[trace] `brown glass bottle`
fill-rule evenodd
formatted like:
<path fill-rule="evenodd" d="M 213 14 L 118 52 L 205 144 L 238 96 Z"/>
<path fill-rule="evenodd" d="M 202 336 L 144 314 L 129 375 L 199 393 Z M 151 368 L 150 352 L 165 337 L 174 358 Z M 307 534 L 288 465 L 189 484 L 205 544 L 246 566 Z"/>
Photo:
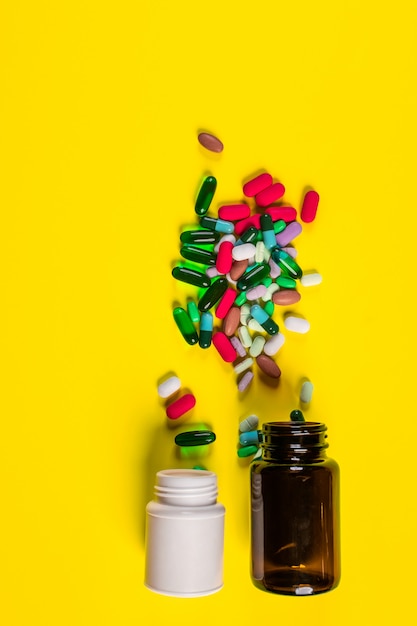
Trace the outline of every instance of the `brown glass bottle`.
<path fill-rule="evenodd" d="M 262 458 L 251 463 L 251 533 L 252 581 L 259 589 L 284 595 L 308 595 L 326 592 L 336 587 L 340 577 L 339 494 L 339 467 L 335 461 L 327 457 L 326 427 L 324 423 L 287 421 L 264 423 L 262 430 Z"/>

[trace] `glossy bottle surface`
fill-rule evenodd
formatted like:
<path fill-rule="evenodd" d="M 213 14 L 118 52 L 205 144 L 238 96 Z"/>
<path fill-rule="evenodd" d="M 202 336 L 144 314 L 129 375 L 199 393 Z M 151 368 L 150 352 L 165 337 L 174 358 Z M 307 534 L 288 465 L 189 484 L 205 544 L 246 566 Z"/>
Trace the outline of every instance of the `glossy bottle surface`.
<path fill-rule="evenodd" d="M 338 585 L 340 575 L 339 500 L 339 469 L 337 463 L 326 456 L 326 425 L 316 422 L 271 422 L 264 425 L 262 431 L 262 458 L 253 462 L 251 468 L 251 514 L 252 582 L 260 589 L 285 595 L 310 595 L 329 591 Z"/>

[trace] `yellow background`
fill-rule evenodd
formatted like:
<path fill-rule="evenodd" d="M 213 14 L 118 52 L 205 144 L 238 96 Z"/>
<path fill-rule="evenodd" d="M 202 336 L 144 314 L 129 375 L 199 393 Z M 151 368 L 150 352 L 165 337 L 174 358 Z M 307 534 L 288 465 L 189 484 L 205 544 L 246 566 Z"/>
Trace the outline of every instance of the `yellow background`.
<path fill-rule="evenodd" d="M 109 2 L 10 2 L 1 7 L 1 253 L 1 546 L 0 620 L 5 626 L 130 625 L 144 623 L 197 624 L 272 622 L 282 624 L 408 624 L 413 622 L 416 548 L 415 460 L 416 420 L 415 416 L 416 92 L 416 16 L 413 2 L 307 2 L 153 2 L 149 0 Z M 170 277 L 172 263 L 179 258 L 180 227 L 195 220 L 192 203 L 204 173 L 212 172 L 219 180 L 214 206 L 241 199 L 241 181 L 263 167 L 287 186 L 286 200 L 298 208 L 306 185 L 322 194 L 317 220 L 306 227 L 296 244 L 303 269 L 317 268 L 325 278 L 321 286 L 305 290 L 296 310 L 312 322 L 307 336 L 289 336 L 277 359 L 283 372 L 279 389 L 271 389 L 256 380 L 245 397 L 239 397 L 233 371 L 214 351 L 186 345 L 171 316 L 173 300 L 184 300 L 188 291 Z M 312 598 L 289 598 L 261 593 L 249 579 L 248 462 L 236 459 L 237 427 L 241 417 L 255 411 L 263 421 L 286 417 L 297 404 L 299 380 L 305 375 L 315 383 L 315 394 L 307 417 L 327 422 L 331 456 L 340 462 L 342 477 L 342 581 L 336 591 Z M 214 596 L 188 600 L 162 597 L 144 588 L 144 513 L 156 470 L 179 464 L 156 383 L 165 372 L 174 370 L 198 400 L 189 422 L 206 421 L 218 436 L 204 464 L 218 473 L 219 499 L 227 508 L 224 589 Z M 196 138 L 199 128 L 213 131 L 226 146 L 220 158 L 201 149 Z"/>

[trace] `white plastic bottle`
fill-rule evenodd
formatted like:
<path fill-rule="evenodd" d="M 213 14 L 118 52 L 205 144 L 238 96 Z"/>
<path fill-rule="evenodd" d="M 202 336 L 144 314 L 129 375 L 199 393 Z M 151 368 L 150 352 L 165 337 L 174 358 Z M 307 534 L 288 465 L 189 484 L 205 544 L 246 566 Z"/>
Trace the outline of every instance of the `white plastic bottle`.
<path fill-rule="evenodd" d="M 158 472 L 156 476 L 155 497 L 146 507 L 146 552 L 145 585 L 153 591 L 167 596 L 194 597 L 212 594 L 220 590 L 223 584 L 224 525 L 225 509 L 223 505 L 217 502 L 217 477 L 215 473 L 203 470 L 169 469 Z"/>

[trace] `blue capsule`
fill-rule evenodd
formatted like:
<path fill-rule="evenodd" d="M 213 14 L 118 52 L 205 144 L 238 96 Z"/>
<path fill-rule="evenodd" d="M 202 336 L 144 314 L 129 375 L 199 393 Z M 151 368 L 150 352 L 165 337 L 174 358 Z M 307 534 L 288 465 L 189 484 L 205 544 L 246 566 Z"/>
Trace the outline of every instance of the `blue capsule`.
<path fill-rule="evenodd" d="M 200 331 L 199 344 L 201 348 L 206 348 L 210 347 L 212 341 L 213 325 L 213 317 L 212 312 L 206 311 L 201 314 L 200 325 Z"/>
<path fill-rule="evenodd" d="M 241 433 L 239 437 L 239 441 L 240 445 L 244 446 L 249 445 L 259 445 L 260 442 L 262 438 L 261 433 L 262 432 L 257 430 L 254 430 L 250 431 Z"/>
<path fill-rule="evenodd" d="M 234 226 L 233 222 L 207 216 L 205 216 L 200 218 L 200 224 L 205 228 L 218 232 L 230 234 L 234 232 Z"/>
<path fill-rule="evenodd" d="M 250 312 L 251 316 L 269 333 L 267 334 L 273 335 L 278 333 L 279 329 L 278 325 L 272 319 L 264 310 L 260 305 L 255 304 L 251 307 Z"/>
<path fill-rule="evenodd" d="M 274 229 L 273 221 L 270 215 L 265 213 L 260 216 L 260 222 L 262 233 L 263 242 L 267 250 L 271 250 L 277 246 L 275 234 Z"/>

